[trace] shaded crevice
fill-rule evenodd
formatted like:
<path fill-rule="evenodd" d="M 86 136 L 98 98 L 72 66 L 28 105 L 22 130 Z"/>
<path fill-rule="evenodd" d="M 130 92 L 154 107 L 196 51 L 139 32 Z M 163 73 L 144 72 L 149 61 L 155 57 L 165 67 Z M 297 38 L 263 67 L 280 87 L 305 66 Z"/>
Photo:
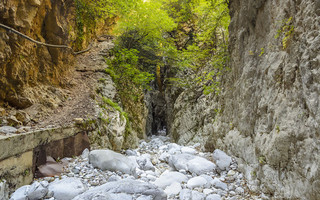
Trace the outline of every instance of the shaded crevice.
<path fill-rule="evenodd" d="M 164 132 L 166 130 L 167 126 L 167 117 L 166 106 L 167 108 L 165 97 L 165 92 L 164 94 L 165 88 L 164 81 L 165 68 L 159 68 L 158 72 L 155 75 L 155 80 L 151 82 L 151 84 L 152 90 L 146 92 L 145 96 L 148 109 L 148 113 L 146 129 L 146 133 L 148 136 L 153 135 L 157 135 Z"/>

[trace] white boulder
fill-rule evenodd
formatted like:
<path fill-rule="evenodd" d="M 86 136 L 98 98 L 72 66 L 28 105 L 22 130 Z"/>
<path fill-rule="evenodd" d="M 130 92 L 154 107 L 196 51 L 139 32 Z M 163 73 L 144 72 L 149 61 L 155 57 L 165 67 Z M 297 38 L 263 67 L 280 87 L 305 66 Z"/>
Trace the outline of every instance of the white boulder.
<path fill-rule="evenodd" d="M 192 200 L 192 191 L 189 189 L 183 189 L 180 191 L 179 198 L 179 199 L 184 200 Z"/>
<path fill-rule="evenodd" d="M 27 192 L 27 196 L 29 200 L 36 200 L 41 199 L 46 196 L 47 192 L 48 192 L 48 188 L 44 186 L 38 182 L 34 182 L 30 187 L 28 191 Z M 48 186 L 47 184 L 46 186 Z"/>
<path fill-rule="evenodd" d="M 214 178 L 212 182 L 211 181 L 211 186 L 212 184 L 215 188 L 225 190 L 227 189 L 227 185 L 228 184 L 224 183 L 217 178 Z"/>
<path fill-rule="evenodd" d="M 221 200 L 221 199 L 220 195 L 216 194 L 210 194 L 212 195 L 208 195 L 206 198 L 206 200 Z"/>
<path fill-rule="evenodd" d="M 182 147 L 181 150 L 182 153 L 186 153 L 194 155 L 194 153 L 195 155 L 197 151 L 193 148 L 189 147 Z"/>
<path fill-rule="evenodd" d="M 178 194 L 179 194 L 182 189 L 181 184 L 177 182 L 173 182 L 171 185 L 167 186 L 165 190 L 164 189 L 165 193 L 169 196 L 168 197 L 177 195 Z"/>
<path fill-rule="evenodd" d="M 205 194 L 202 193 L 194 190 L 192 192 L 192 200 L 205 200 Z"/>
<path fill-rule="evenodd" d="M 56 199 L 63 200 L 69 200 L 82 193 L 86 191 L 87 189 L 87 187 L 82 183 L 80 179 L 74 178 L 64 178 L 66 179 L 56 180 L 49 184 L 48 190 L 48 194 Z"/>
<path fill-rule="evenodd" d="M 213 158 L 216 162 L 216 164 L 220 170 L 228 170 L 230 165 L 232 161 L 231 157 L 229 156 L 224 152 L 218 149 L 216 149 L 213 153 Z"/>
<path fill-rule="evenodd" d="M 136 172 L 135 167 L 136 166 L 134 162 L 130 159 L 123 155 L 110 150 L 94 150 L 90 152 L 89 157 L 89 162 L 93 165 L 91 166 L 96 167 L 102 170 L 117 171 L 119 171 L 128 174 L 135 175 Z"/>
<path fill-rule="evenodd" d="M 26 185 L 24 186 L 23 186 L 17 189 L 11 196 L 10 200 L 28 200 L 27 193 L 30 187 L 30 185 Z"/>
<path fill-rule="evenodd" d="M 140 169 L 145 170 L 150 170 L 155 171 L 155 167 L 153 165 L 151 161 L 151 157 L 150 154 L 144 154 L 142 155 L 136 159 L 136 160 L 138 164 Z"/>
<path fill-rule="evenodd" d="M 100 186 L 91 189 L 80 195 L 76 196 L 73 200 L 96 200 L 98 195 L 100 196 L 103 195 L 107 195 L 111 193 L 117 194 L 120 193 L 132 195 L 135 194 L 139 194 L 147 196 L 152 196 L 154 200 L 163 200 L 167 199 L 167 196 L 165 192 L 154 185 L 149 183 L 139 181 L 130 179 L 124 179 L 122 180 L 113 182 L 109 182 Z"/>
<path fill-rule="evenodd" d="M 215 164 L 202 157 L 197 156 L 189 154 L 177 154 L 172 156 L 171 156 L 169 160 L 169 164 L 177 170 L 179 171 L 179 170 L 183 169 L 192 173 L 199 175 L 203 174 L 207 172 L 211 172 L 215 170 L 216 166 Z"/>
<path fill-rule="evenodd" d="M 188 180 L 187 176 L 181 173 L 177 172 L 175 172 L 165 171 L 159 178 L 158 177 L 154 183 L 157 186 L 164 189 L 165 188 L 175 182 L 181 183 L 183 182 L 187 182 Z"/>
<path fill-rule="evenodd" d="M 199 176 L 195 177 L 194 177 L 189 180 L 188 179 L 187 186 L 188 188 L 192 189 L 198 187 L 202 187 L 206 185 L 207 184 L 207 180 L 203 177 Z"/>

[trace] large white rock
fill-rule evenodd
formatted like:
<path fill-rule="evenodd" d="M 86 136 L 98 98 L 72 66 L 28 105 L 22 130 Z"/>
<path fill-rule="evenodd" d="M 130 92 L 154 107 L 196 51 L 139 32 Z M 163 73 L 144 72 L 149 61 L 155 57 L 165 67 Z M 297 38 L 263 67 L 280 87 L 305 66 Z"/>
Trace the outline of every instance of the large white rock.
<path fill-rule="evenodd" d="M 202 187 L 206 185 L 207 184 L 207 180 L 203 177 L 199 176 L 195 177 L 194 177 L 189 180 L 188 179 L 187 186 L 188 188 L 192 189 L 196 187 Z"/>
<path fill-rule="evenodd" d="M 168 153 L 172 155 L 179 153 L 181 153 L 181 152 L 180 149 L 181 151 L 181 146 L 177 145 L 179 144 L 174 143 L 170 143 L 169 145 L 168 143 Z"/>
<path fill-rule="evenodd" d="M 138 164 L 140 169 L 145 170 L 150 170 L 155 171 L 155 167 L 153 165 L 151 161 L 151 155 L 149 154 L 144 154 L 142 155 L 136 159 L 136 160 Z"/>
<path fill-rule="evenodd" d="M 192 200 L 205 200 L 205 194 L 201 193 L 197 191 L 192 191 Z"/>
<path fill-rule="evenodd" d="M 148 196 L 142 195 L 135 200 L 151 200 L 154 198 L 152 196 Z"/>
<path fill-rule="evenodd" d="M 211 183 L 214 187 L 219 189 L 226 190 L 227 189 L 227 185 L 228 184 L 224 183 L 217 178 L 216 179 L 215 177 Z"/>
<path fill-rule="evenodd" d="M 210 194 L 212 195 L 208 195 L 206 198 L 206 200 L 221 200 L 221 199 L 220 195 L 216 194 Z"/>
<path fill-rule="evenodd" d="M 29 200 L 37 200 L 41 199 L 46 196 L 47 192 L 48 192 L 48 188 L 44 187 L 43 185 L 38 182 L 34 182 L 30 187 L 28 191 L 27 192 L 27 196 Z"/>
<path fill-rule="evenodd" d="M 134 162 L 130 159 L 123 155 L 110 150 L 94 150 L 90 152 L 89 157 L 89 162 L 95 167 L 99 168 L 103 170 L 115 171 L 119 171 L 128 174 L 135 175 L 136 172 L 135 167 L 136 166 Z"/>
<path fill-rule="evenodd" d="M 215 161 L 216 161 L 216 165 L 217 165 L 219 169 L 224 170 L 230 169 L 229 168 L 229 167 L 232 161 L 231 157 L 229 156 L 224 152 L 218 149 L 217 149 L 213 152 L 213 156 L 212 156 Z"/>
<path fill-rule="evenodd" d="M 80 195 L 76 196 L 73 200 L 96 200 L 98 195 L 107 195 L 111 193 L 115 193 L 116 194 L 121 193 L 133 195 L 131 194 L 139 194 L 147 196 L 152 196 L 154 200 L 166 200 L 167 196 L 165 192 L 161 189 L 157 188 L 155 185 L 148 183 L 130 179 L 125 179 L 123 180 L 113 182 L 109 182 L 100 186 L 91 189 Z"/>
<path fill-rule="evenodd" d="M 49 189 L 48 194 L 52 195 L 55 199 L 62 200 L 69 200 L 82 193 L 86 191 L 87 189 L 85 185 L 79 180 L 81 179 L 73 178 L 64 178 L 66 179 L 56 180 L 49 184 L 48 191 Z"/>
<path fill-rule="evenodd" d="M 206 188 L 210 188 L 211 187 L 211 183 L 213 180 L 214 179 L 210 176 L 203 174 L 204 175 L 199 175 L 202 177 L 206 179 L 207 180 L 207 184 L 205 186 Z"/>
<path fill-rule="evenodd" d="M 165 190 L 164 189 L 165 193 L 169 196 L 168 197 L 177 195 L 178 194 L 179 194 L 182 189 L 181 184 L 177 182 L 172 183 L 171 185 L 167 186 Z"/>
<path fill-rule="evenodd" d="M 177 170 L 181 170 L 182 169 L 190 172 L 199 175 L 203 174 L 207 172 L 211 172 L 215 170 L 216 166 L 215 164 L 202 157 L 197 156 L 189 154 L 175 154 L 177 155 L 172 155 L 169 160 L 169 164 Z"/>
<path fill-rule="evenodd" d="M 159 178 L 158 177 L 154 183 L 157 186 L 164 189 L 165 188 L 175 182 L 181 183 L 183 182 L 187 182 L 188 180 L 187 176 L 179 172 L 177 172 L 165 171 Z"/>
<path fill-rule="evenodd" d="M 192 155 L 196 154 L 197 151 L 193 148 L 189 147 L 182 147 L 181 150 L 182 153 L 185 153 L 194 154 Z"/>
<path fill-rule="evenodd" d="M 130 195 L 122 193 L 99 193 L 95 195 L 94 194 L 93 200 L 133 200 L 132 195 Z"/>
<path fill-rule="evenodd" d="M 170 154 L 169 154 L 166 152 L 163 153 L 159 156 L 159 160 L 163 162 L 168 162 L 169 158 L 170 158 Z"/>
<path fill-rule="evenodd" d="M 16 190 L 11 196 L 10 200 L 28 200 L 27 193 L 28 189 L 29 191 L 30 185 L 26 185 L 24 186 L 23 186 Z"/>
<path fill-rule="evenodd" d="M 192 200 L 192 191 L 189 189 L 183 189 L 180 191 L 179 198 L 182 200 Z"/>

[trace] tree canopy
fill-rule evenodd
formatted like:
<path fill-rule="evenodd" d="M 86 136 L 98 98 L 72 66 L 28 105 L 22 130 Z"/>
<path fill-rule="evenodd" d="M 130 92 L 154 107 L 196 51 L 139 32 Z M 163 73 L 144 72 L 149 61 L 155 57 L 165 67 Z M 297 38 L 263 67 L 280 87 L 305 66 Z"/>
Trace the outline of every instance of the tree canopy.
<path fill-rule="evenodd" d="M 176 77 L 169 77 L 171 83 L 181 87 L 188 87 L 193 86 L 202 87 L 205 94 L 213 92 L 219 92 L 219 79 L 220 75 L 227 71 L 228 55 L 227 47 L 228 45 L 228 27 L 230 20 L 228 6 L 228 1 L 224 0 L 75 0 L 91 8 L 84 12 L 95 18 L 118 17 L 117 24 L 113 32 L 116 36 L 115 46 L 112 51 L 112 55 L 108 62 L 110 67 L 107 71 L 112 75 L 119 87 L 129 87 L 132 83 L 135 87 L 149 89 L 148 83 L 152 80 L 157 68 L 166 65 L 176 72 Z"/>

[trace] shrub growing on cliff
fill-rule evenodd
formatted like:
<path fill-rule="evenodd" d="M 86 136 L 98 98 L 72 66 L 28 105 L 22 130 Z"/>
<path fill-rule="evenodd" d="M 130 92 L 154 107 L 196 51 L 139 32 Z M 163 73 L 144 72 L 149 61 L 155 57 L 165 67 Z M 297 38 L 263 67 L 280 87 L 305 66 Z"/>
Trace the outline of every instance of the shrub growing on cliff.
<path fill-rule="evenodd" d="M 76 8 L 76 30 L 77 34 L 76 43 L 77 48 L 81 47 L 86 35 L 93 32 L 93 30 L 96 26 L 96 22 L 99 20 L 104 20 L 114 18 L 119 16 L 124 15 L 129 12 L 134 5 L 136 0 L 74 0 Z"/>
<path fill-rule="evenodd" d="M 174 30 L 170 35 L 174 40 L 178 50 L 176 59 L 173 65 L 176 68 L 175 71 L 179 71 L 180 76 L 168 79 L 173 83 L 181 87 L 197 87 L 202 88 L 204 94 L 208 94 L 214 92 L 218 93 L 220 90 L 219 86 L 221 77 L 228 69 L 228 62 L 229 58 L 228 47 L 228 26 L 230 22 L 230 19 L 228 7 L 228 2 L 223 0 L 206 0 L 188 1 L 170 0 L 170 9 L 171 14 L 179 24 L 177 30 Z M 186 16 L 179 16 L 181 15 L 185 15 L 186 11 L 191 12 Z M 180 42 L 184 38 L 185 42 Z"/>

